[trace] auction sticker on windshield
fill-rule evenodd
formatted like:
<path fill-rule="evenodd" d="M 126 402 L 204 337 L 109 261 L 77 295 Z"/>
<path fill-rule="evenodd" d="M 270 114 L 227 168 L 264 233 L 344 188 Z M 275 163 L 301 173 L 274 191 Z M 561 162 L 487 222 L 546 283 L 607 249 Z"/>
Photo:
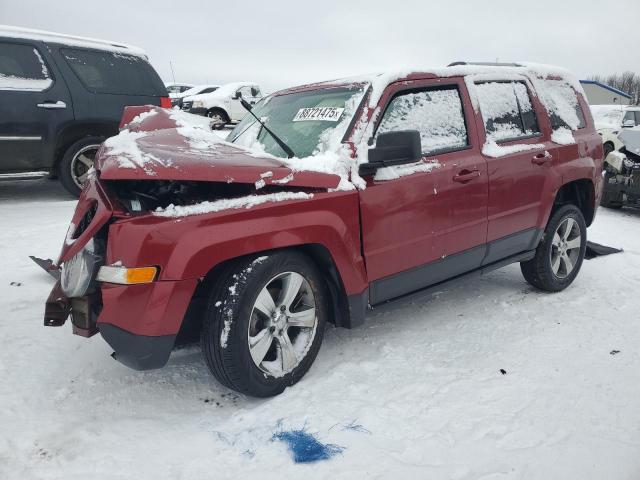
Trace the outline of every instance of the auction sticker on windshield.
<path fill-rule="evenodd" d="M 337 122 L 341 116 L 345 108 L 333 107 L 314 107 L 312 108 L 301 108 L 296 114 L 293 119 L 294 122 L 301 121 L 326 121 Z"/>

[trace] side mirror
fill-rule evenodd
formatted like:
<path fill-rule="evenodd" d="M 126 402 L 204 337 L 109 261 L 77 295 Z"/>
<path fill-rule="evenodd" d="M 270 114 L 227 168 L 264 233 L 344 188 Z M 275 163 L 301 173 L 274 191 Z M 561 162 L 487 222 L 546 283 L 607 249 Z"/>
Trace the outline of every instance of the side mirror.
<path fill-rule="evenodd" d="M 240 91 L 236 91 L 231 98 L 234 100 L 238 100 L 238 99 L 242 98 L 242 93 Z"/>
<path fill-rule="evenodd" d="M 622 127 L 625 128 L 632 128 L 636 126 L 635 123 L 634 119 L 624 120 Z"/>
<path fill-rule="evenodd" d="M 376 146 L 368 150 L 368 163 L 361 164 L 359 168 L 359 174 L 362 176 L 372 174 L 379 168 L 396 165 L 400 165 L 417 162 L 422 156 L 422 150 L 420 134 L 417 130 L 406 130 L 402 131 L 392 131 L 379 134 L 376 141 Z"/>

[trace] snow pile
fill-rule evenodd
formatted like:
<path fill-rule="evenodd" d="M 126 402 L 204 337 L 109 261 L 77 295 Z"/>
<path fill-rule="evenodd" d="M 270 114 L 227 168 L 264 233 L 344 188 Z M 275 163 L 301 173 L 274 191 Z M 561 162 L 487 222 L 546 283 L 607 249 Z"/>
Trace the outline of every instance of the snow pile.
<path fill-rule="evenodd" d="M 164 208 L 159 208 L 152 214 L 163 217 L 180 217 L 192 215 L 198 215 L 222 211 L 232 209 L 249 209 L 255 206 L 270 202 L 279 202 L 291 200 L 300 200 L 313 198 L 313 194 L 302 192 L 277 192 L 275 193 L 256 195 L 227 199 L 222 199 L 214 201 L 206 201 L 192 205 L 178 206 L 172 204 Z"/>
<path fill-rule="evenodd" d="M 36 91 L 43 91 L 51 86 L 52 82 L 50 78 L 41 79 L 23 78 L 24 77 L 10 76 L 0 74 L 0 90 Z"/>
<path fill-rule="evenodd" d="M 429 172 L 436 168 L 440 168 L 440 164 L 437 160 L 427 161 L 429 162 L 421 161 L 404 165 L 400 165 L 381 168 L 377 170 L 374 176 L 374 181 L 382 181 L 393 180 L 416 173 L 423 172 Z"/>

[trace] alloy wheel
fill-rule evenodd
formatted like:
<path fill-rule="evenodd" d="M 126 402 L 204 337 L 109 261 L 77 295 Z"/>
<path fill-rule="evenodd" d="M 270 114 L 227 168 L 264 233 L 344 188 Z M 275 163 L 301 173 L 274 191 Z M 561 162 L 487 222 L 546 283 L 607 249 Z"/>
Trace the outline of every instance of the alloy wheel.
<path fill-rule="evenodd" d="M 318 323 L 314 293 L 309 283 L 301 274 L 294 272 L 284 272 L 271 279 L 262 289 L 257 297 L 252 310 L 248 331 L 248 345 L 251 356 L 256 366 L 265 373 L 278 377 L 286 375 L 295 369 L 305 357 L 313 342 Z"/>
<path fill-rule="evenodd" d="M 98 152 L 99 145 L 88 145 L 79 150 L 74 156 L 71 162 L 71 176 L 75 184 L 80 188 L 82 188 L 87 178 L 89 170 L 93 167 L 97 150 Z"/>
<path fill-rule="evenodd" d="M 555 232 L 554 232 L 550 254 L 552 271 L 557 278 L 566 278 L 574 269 L 579 257 L 582 239 L 579 224 L 572 218 L 567 216 L 558 226 Z"/>

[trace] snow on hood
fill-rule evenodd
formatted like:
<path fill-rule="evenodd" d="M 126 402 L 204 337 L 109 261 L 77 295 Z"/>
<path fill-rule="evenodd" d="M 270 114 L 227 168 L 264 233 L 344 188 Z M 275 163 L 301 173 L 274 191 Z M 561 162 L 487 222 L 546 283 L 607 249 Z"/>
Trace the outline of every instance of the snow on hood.
<path fill-rule="evenodd" d="M 640 127 L 631 128 L 625 129 L 617 136 L 622 141 L 624 145 L 626 150 L 640 156 Z"/>
<path fill-rule="evenodd" d="M 145 179 L 199 181 L 215 181 L 233 183 L 253 183 L 258 189 L 268 184 L 331 189 L 338 188 L 341 180 L 340 176 L 327 172 L 296 169 L 291 161 L 241 147 L 224 141 L 211 131 L 207 120 L 187 113 L 150 106 L 147 111 L 140 113 L 117 135 L 108 139 L 99 151 L 96 164 L 101 179 L 111 180 L 115 179 L 128 180 Z"/>

